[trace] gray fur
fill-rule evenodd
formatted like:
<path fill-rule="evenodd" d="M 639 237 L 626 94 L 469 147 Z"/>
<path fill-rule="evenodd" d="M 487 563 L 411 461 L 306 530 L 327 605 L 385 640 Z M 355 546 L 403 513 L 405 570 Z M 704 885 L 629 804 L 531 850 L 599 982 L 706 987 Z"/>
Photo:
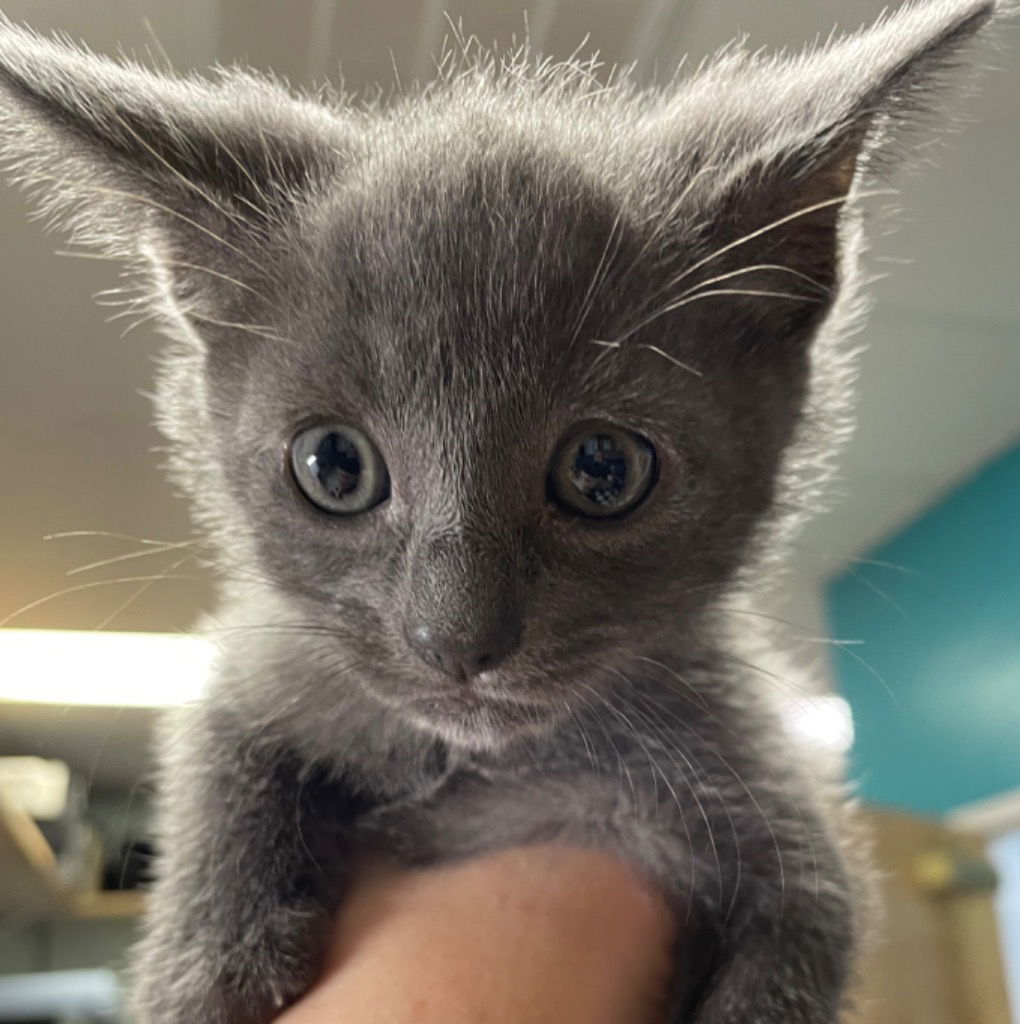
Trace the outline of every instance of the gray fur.
<path fill-rule="evenodd" d="M 841 797 L 784 735 L 763 681 L 732 641 L 721 608 L 772 570 L 784 539 L 821 499 L 836 441 L 846 430 L 851 356 L 844 339 L 860 317 L 858 198 L 897 162 L 906 138 L 938 109 L 937 90 L 980 28 L 1003 9 L 992 0 L 941 0 L 907 6 L 872 29 L 793 58 L 759 58 L 732 47 L 691 79 L 643 92 L 621 77 L 600 85 L 585 65 L 535 65 L 528 55 L 451 57 L 435 84 L 388 106 L 360 107 L 342 97 L 296 97 L 269 78 L 220 69 L 213 78 L 169 78 L 0 23 L 0 149 L 45 213 L 81 242 L 127 260 L 138 272 L 140 304 L 157 314 L 169 337 L 156 414 L 172 445 L 172 477 L 189 494 L 222 582 L 218 665 L 209 695 L 166 732 L 160 824 L 164 852 L 136 965 L 139 1024 L 263 1024 L 313 977 L 324 925 L 342 894 L 349 851 L 370 845 L 415 864 L 546 838 L 619 851 L 661 884 L 680 914 L 686 971 L 672 995 L 676 1018 L 703 1024 L 827 1024 L 842 1004 L 862 915 L 864 876 Z M 573 521 L 545 500 L 547 459 L 567 429 L 584 419 L 612 420 L 652 439 L 663 467 L 651 499 L 620 522 Z M 283 468 L 285 443 L 310 415 L 353 423 L 374 438 L 394 480 L 390 501 L 356 519 L 329 518 L 301 498 Z M 479 702 L 416 658 L 403 635 L 413 620 L 471 641 L 506 612 L 522 624 L 520 640 L 502 664 L 472 680 Z"/>

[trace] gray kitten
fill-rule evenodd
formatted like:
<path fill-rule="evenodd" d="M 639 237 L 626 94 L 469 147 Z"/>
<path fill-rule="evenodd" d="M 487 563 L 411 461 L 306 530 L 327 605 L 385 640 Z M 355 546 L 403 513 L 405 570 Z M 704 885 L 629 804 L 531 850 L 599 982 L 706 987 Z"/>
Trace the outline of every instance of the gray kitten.
<path fill-rule="evenodd" d="M 454 64 L 421 93 L 374 107 L 293 95 L 274 81 L 236 70 L 176 79 L 0 24 L 0 125 L 13 172 L 75 239 L 130 261 L 171 340 L 159 379 L 158 422 L 172 443 L 172 476 L 189 494 L 222 576 L 218 663 L 209 695 L 175 724 L 165 743 L 160 826 L 163 854 L 137 961 L 136 1013 L 141 1024 L 263 1024 L 308 987 L 352 854 L 371 849 L 416 865 L 544 839 L 599 846 L 623 855 L 661 886 L 677 909 L 683 955 L 671 997 L 671 1018 L 699 1024 L 828 1024 L 839 1015 L 860 925 L 862 877 L 841 801 L 786 738 L 763 681 L 729 636 L 722 606 L 772 568 L 781 540 L 817 500 L 835 438 L 845 427 L 850 362 L 840 343 L 858 313 L 859 196 L 895 161 L 973 36 L 1002 8 L 991 0 L 938 0 L 907 6 L 872 29 L 793 58 L 769 59 L 731 48 L 688 80 L 646 92 L 619 79 L 604 88 L 584 66 L 478 56 Z"/>

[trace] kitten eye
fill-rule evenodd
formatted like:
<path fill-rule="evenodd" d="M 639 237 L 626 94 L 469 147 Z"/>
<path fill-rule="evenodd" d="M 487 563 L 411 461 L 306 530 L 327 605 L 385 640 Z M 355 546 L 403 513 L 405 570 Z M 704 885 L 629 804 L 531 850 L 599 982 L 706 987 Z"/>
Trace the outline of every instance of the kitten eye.
<path fill-rule="evenodd" d="M 352 515 L 367 511 L 384 501 L 389 495 L 389 476 L 384 461 L 375 446 L 362 432 L 351 426 L 339 424 L 326 424 L 312 427 L 298 434 L 291 442 L 289 452 L 290 467 L 296 482 L 307 499 L 326 512 L 338 515 Z"/>
<path fill-rule="evenodd" d="M 554 454 L 548 479 L 548 491 L 551 498 L 570 511 L 594 518 L 608 518 L 625 515 L 639 505 L 649 493 L 655 481 L 656 459 L 654 448 L 648 440 L 633 432 L 608 424 L 587 424 L 574 430 L 562 441 Z"/>

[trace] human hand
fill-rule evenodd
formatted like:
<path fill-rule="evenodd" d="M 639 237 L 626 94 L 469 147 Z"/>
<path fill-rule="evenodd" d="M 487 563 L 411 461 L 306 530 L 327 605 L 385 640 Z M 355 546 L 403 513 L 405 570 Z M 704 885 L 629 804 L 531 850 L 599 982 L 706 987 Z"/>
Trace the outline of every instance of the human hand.
<path fill-rule="evenodd" d="M 374 868 L 359 875 L 336 923 L 323 976 L 306 997 L 280 1017 L 277 1024 L 602 1024 L 655 1024 L 662 1019 L 664 995 L 670 977 L 673 922 L 662 896 L 625 864 L 602 852 L 549 845 L 510 850 L 457 864 L 416 871 Z"/>

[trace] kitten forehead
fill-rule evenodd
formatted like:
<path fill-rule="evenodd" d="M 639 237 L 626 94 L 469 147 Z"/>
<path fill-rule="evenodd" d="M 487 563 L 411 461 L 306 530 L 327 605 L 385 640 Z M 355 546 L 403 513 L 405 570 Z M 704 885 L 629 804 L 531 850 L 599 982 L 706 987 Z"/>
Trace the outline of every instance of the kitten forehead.
<path fill-rule="evenodd" d="M 416 163 L 399 158 L 388 167 L 375 160 L 371 180 L 363 173 L 341 183 L 314 216 L 319 260 L 328 268 L 323 278 L 336 306 L 337 321 L 329 333 L 340 359 L 345 347 L 368 348 L 367 361 L 379 371 L 404 373 L 407 385 L 431 390 L 449 375 L 490 384 L 498 377 L 504 390 L 535 389 L 535 381 L 571 364 L 573 349 L 589 340 L 596 323 L 607 330 L 606 313 L 618 297 L 607 294 L 606 280 L 633 256 L 639 233 L 621 202 L 577 164 L 547 149 L 524 149 L 504 139 L 501 145 L 473 145 L 462 160 L 431 170 L 429 153 Z M 584 351 L 581 361 L 589 363 L 593 351 Z"/>

